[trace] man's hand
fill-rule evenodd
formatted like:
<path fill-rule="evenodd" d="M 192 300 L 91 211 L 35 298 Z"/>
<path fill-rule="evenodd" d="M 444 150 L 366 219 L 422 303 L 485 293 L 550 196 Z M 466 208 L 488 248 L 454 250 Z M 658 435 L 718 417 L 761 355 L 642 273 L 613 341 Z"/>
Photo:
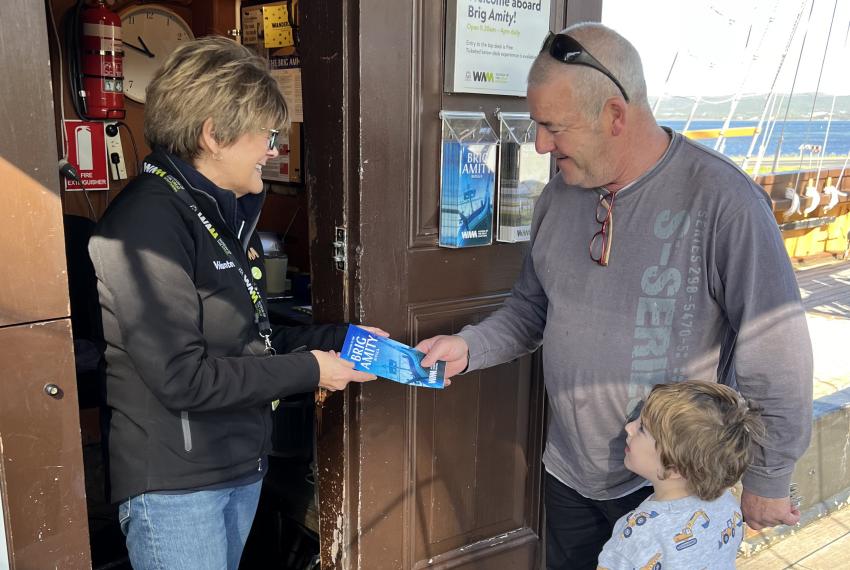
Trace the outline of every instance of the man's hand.
<path fill-rule="evenodd" d="M 446 361 L 445 378 L 449 378 L 463 371 L 468 366 L 468 345 L 462 337 L 456 336 L 439 335 L 419 342 L 415 348 L 426 355 L 421 362 L 423 367 L 428 368 L 438 360 Z"/>
<path fill-rule="evenodd" d="M 791 506 L 790 497 L 778 498 L 768 498 L 750 493 L 746 489 L 742 492 L 741 501 L 741 507 L 744 520 L 752 530 L 760 530 L 782 524 L 787 525 L 796 525 L 800 519 L 800 513 L 797 508 Z"/>

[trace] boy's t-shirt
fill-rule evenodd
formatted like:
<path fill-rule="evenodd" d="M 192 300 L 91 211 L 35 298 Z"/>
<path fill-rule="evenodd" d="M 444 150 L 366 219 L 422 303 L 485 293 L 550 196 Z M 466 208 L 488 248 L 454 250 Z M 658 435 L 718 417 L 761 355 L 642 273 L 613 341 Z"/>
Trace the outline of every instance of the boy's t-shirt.
<path fill-rule="evenodd" d="M 611 539 L 606 543 L 599 558 L 599 567 L 608 570 L 695 570 L 702 569 L 713 570 L 734 569 L 737 550 L 743 538 L 743 521 L 739 505 L 728 489 L 722 496 L 713 501 L 704 501 L 695 496 L 669 501 L 656 501 L 653 494 L 640 504 L 636 509 L 619 519 L 615 525 Z"/>

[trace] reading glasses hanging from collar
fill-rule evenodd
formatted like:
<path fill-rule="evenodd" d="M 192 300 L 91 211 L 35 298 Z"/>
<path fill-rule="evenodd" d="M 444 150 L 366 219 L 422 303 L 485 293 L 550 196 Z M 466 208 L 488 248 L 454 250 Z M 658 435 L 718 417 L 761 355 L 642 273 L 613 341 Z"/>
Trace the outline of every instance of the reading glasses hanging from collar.
<path fill-rule="evenodd" d="M 581 65 L 593 68 L 606 76 L 614 83 L 621 93 L 627 104 L 630 100 L 629 97 L 619 80 L 575 39 L 565 34 L 555 34 L 550 31 L 540 51 L 547 51 L 553 58 L 566 64 Z"/>

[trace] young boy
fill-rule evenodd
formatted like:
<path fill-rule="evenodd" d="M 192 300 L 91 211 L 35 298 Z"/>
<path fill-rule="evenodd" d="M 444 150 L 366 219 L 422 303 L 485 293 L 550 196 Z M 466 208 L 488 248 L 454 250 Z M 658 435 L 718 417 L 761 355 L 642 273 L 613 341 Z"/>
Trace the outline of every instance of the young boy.
<path fill-rule="evenodd" d="M 764 430 L 758 415 L 735 390 L 719 384 L 699 381 L 687 381 L 673 384 L 656 385 L 648 397 L 638 419 L 626 425 L 625 467 L 652 482 L 655 491 L 633 511 L 617 521 L 611 538 L 605 545 L 599 559 L 599 568 L 605 570 L 665 570 L 728 569 L 735 568 L 736 553 L 743 536 L 743 522 L 739 506 L 729 490 L 741 477 L 748 465 L 751 442 Z"/>

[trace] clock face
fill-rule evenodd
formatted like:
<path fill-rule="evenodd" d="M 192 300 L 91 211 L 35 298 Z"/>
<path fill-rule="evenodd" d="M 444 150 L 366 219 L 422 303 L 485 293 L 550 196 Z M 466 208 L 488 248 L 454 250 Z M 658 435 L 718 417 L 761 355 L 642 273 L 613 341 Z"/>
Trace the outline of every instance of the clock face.
<path fill-rule="evenodd" d="M 180 16 L 168 9 L 153 5 L 142 5 L 129 8 L 121 14 L 122 34 L 124 49 L 123 69 L 124 77 L 124 94 L 131 99 L 140 103 L 145 103 L 145 91 L 155 72 L 180 43 L 194 38 L 189 26 Z"/>

